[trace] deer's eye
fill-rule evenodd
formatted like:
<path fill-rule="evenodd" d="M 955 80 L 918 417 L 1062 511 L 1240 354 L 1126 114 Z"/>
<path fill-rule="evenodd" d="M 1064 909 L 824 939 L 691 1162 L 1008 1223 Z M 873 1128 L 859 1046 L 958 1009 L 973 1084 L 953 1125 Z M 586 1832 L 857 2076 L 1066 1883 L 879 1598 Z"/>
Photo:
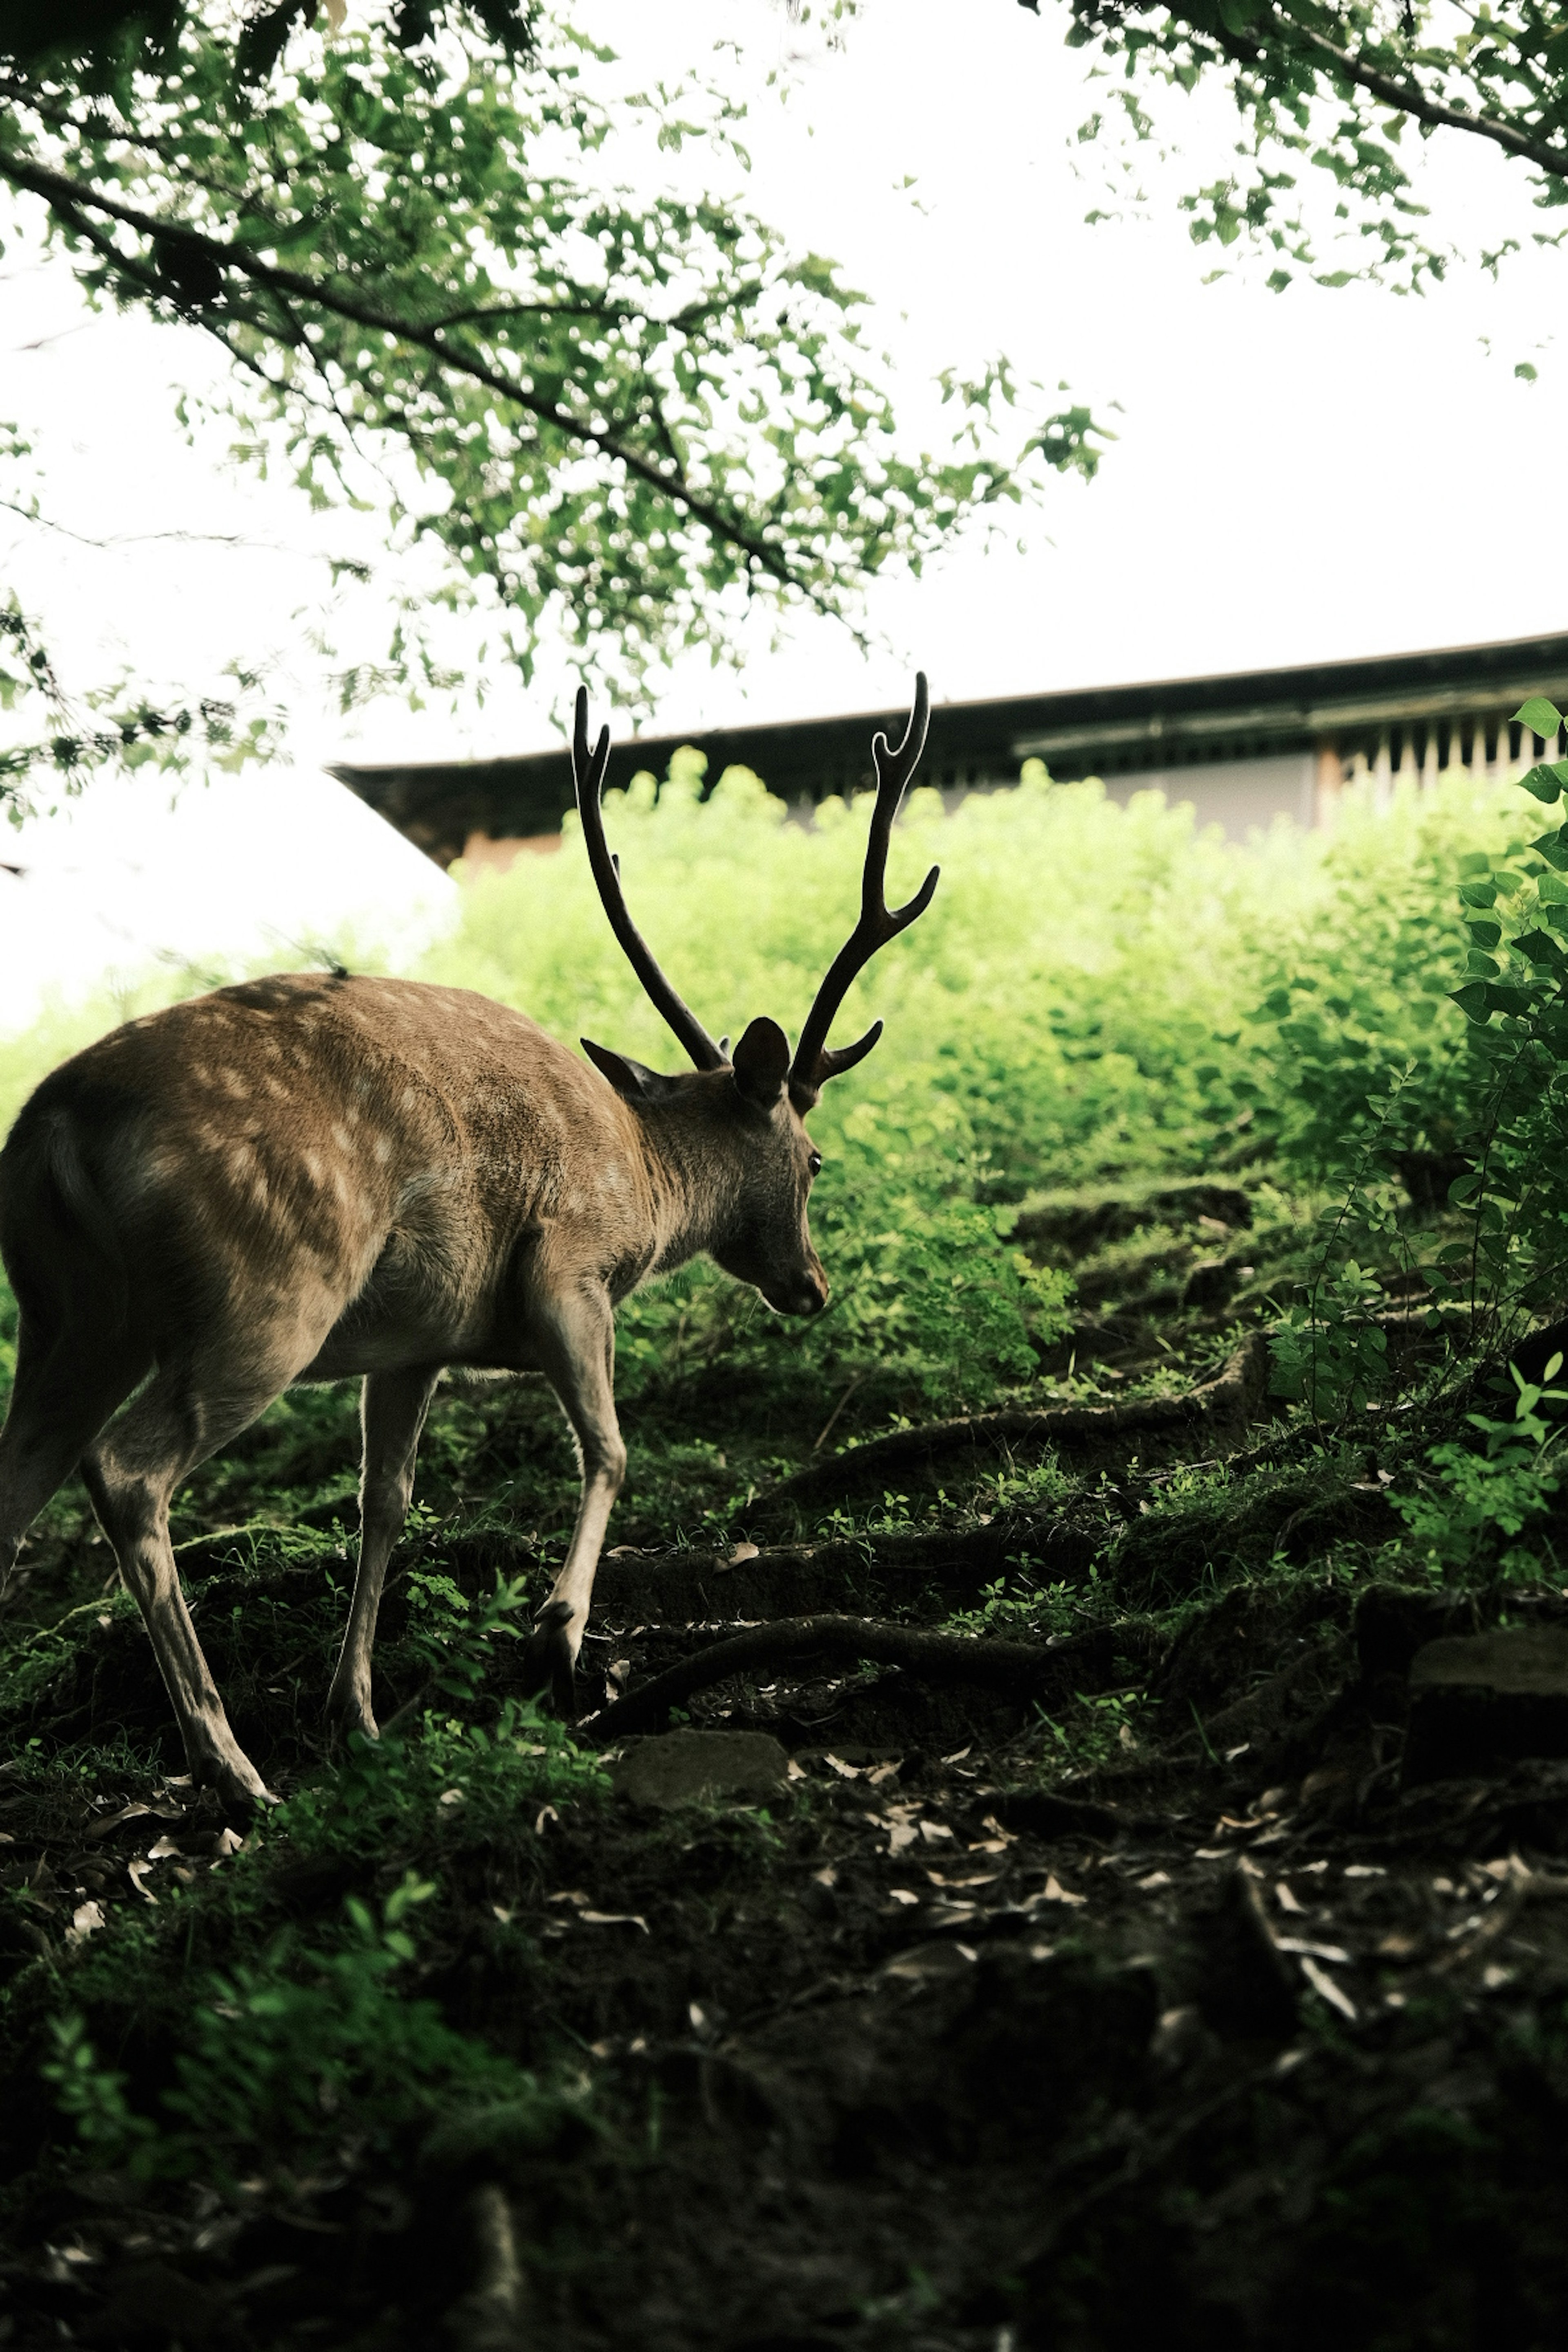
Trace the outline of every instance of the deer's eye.
<path fill-rule="evenodd" d="M 823 1165 L 822 1154 L 813 1149 L 809 1156 L 808 1162 L 808 1169 L 810 1175 L 814 1178 L 820 1171 Z"/>

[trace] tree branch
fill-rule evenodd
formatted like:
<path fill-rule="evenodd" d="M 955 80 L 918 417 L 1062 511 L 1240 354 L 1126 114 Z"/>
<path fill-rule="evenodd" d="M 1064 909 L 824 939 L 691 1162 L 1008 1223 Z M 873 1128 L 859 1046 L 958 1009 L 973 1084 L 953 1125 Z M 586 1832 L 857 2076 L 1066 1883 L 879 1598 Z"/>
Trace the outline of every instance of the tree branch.
<path fill-rule="evenodd" d="M 710 1645 L 608 1706 L 584 1727 L 599 1746 L 661 1723 L 668 1711 L 696 1692 L 755 1666 L 819 1655 L 857 1662 L 864 1659 L 905 1669 L 929 1681 L 973 1684 L 1020 1697 L 1045 1687 L 1058 1664 L 1059 1651 L 1042 1645 L 945 1634 L 845 1615 L 820 1615 L 777 1621 Z"/>
<path fill-rule="evenodd" d="M 1323 36 L 1292 19 L 1273 18 L 1285 42 L 1297 42 L 1331 64 L 1345 79 L 1382 101 L 1432 127 L 1453 129 L 1488 140 L 1509 153 L 1532 163 L 1556 179 L 1568 177 L 1568 148 L 1554 148 L 1514 129 L 1509 123 L 1429 98 L 1417 84 L 1408 83 L 1366 64 Z M 1261 56 L 1242 37 L 1221 34 L 1224 47 L 1240 63 L 1258 64 Z"/>
<path fill-rule="evenodd" d="M 557 404 L 529 393 L 498 370 L 447 345 L 437 329 L 422 326 L 294 272 L 277 268 L 239 247 L 184 225 L 151 215 L 53 170 L 29 163 L 0 148 L 0 177 L 74 216 L 86 207 L 150 237 L 187 244 L 215 263 L 281 297 L 290 296 L 429 353 L 441 366 L 461 374 L 553 427 L 567 439 L 612 459 L 691 515 L 721 540 L 748 556 L 779 583 L 819 601 L 777 548 L 760 539 L 686 483 L 681 475 L 664 472 L 604 431 L 582 423 Z M 146 287 L 153 284 L 146 271 L 116 252 L 113 260 Z"/>

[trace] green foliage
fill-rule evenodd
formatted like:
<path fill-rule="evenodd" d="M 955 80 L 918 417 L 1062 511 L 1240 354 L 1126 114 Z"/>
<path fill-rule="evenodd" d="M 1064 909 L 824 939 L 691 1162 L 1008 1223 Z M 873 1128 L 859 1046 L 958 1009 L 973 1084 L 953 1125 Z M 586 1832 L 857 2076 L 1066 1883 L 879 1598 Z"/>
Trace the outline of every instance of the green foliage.
<path fill-rule="evenodd" d="M 1485 1440 L 1482 1451 L 1457 1440 L 1446 1440 L 1426 1452 L 1435 1475 L 1412 1494 L 1394 1497 L 1395 1506 L 1434 1575 L 1456 1578 L 1473 1566 L 1493 1562 L 1502 1577 L 1534 1580 L 1544 1566 L 1538 1551 L 1515 1540 L 1528 1529 L 1537 1532 L 1563 1483 L 1553 1454 L 1564 1434 L 1564 1425 L 1542 1415 L 1542 1403 L 1568 1403 L 1568 1391 L 1552 1387 L 1564 1360 L 1559 1352 L 1550 1359 L 1540 1383 L 1528 1382 L 1510 1364 L 1516 1392 L 1512 1414 L 1503 1417 L 1473 1411 L 1465 1419 Z"/>
<path fill-rule="evenodd" d="M 496 617 L 500 650 L 529 675 L 543 616 L 589 665 L 634 691 L 647 668 L 689 643 L 731 650 L 754 598 L 850 615 L 868 580 L 891 564 L 915 571 L 972 516 L 1026 496 L 1053 469 L 1092 470 L 1092 421 L 1079 406 L 1016 426 L 1021 394 L 1004 362 L 947 392 L 955 412 L 954 447 L 945 458 L 903 449 L 879 365 L 859 341 L 857 296 L 821 256 L 788 253 L 773 230 L 710 190 L 744 163 L 733 104 L 692 79 L 628 92 L 612 55 L 544 9 L 434 9 L 412 0 L 390 23 L 377 11 L 319 27 L 312 9 L 274 8 L 236 44 L 230 10 L 172 8 L 160 44 L 102 48 L 85 69 L 68 47 L 18 62 L 0 84 L 0 180 L 44 203 L 50 228 L 91 298 L 200 323 L 235 358 L 234 448 L 248 463 L 283 466 L 317 507 L 387 499 L 395 552 L 422 542 L 440 557 L 435 595 L 405 597 L 385 661 L 344 675 L 345 702 L 392 686 L 417 696 L 457 682 L 435 635 L 443 609 L 480 609 Z M 689 146 L 701 158 L 681 184 L 673 159 Z"/>
<path fill-rule="evenodd" d="M 1167 135 L 1163 93 L 1191 94 L 1204 82 L 1221 87 L 1240 116 L 1241 136 L 1219 177 L 1182 198 L 1194 243 L 1229 249 L 1245 237 L 1274 263 L 1268 283 L 1279 291 L 1300 273 L 1327 287 L 1371 278 L 1410 291 L 1442 278 L 1463 233 L 1434 231 L 1398 152 L 1407 122 L 1426 135 L 1479 140 L 1526 163 L 1537 205 L 1549 210 L 1568 199 L 1568 52 L 1557 18 L 1535 0 L 1509 0 L 1473 17 L 1414 5 L 1391 10 L 1359 0 L 1328 16 L 1310 0 L 1184 0 L 1184 5 L 1128 11 L 1069 0 L 1067 42 L 1097 53 L 1114 96 L 1079 131 L 1080 142 L 1102 138 L 1108 122 L 1133 143 Z M 1494 273 L 1519 239 L 1476 256 Z"/>
<path fill-rule="evenodd" d="M 230 771 L 270 759 L 276 749 L 276 714 L 260 708 L 243 717 L 241 704 L 256 702 L 258 679 L 237 668 L 228 696 L 162 709 L 132 692 L 126 681 L 98 686 L 80 698 L 66 692 L 37 626 L 13 600 L 0 608 L 0 712 L 18 712 L 31 723 L 37 713 L 47 732 L 0 750 L 0 808 L 15 825 L 40 810 L 39 779 L 67 792 L 77 789 L 89 775 L 109 765 L 130 769 L 151 764 L 175 777 L 200 769 Z M 0 458 L 16 452 L 5 445 L 8 428 L 0 425 Z"/>
<path fill-rule="evenodd" d="M 316 1948 L 289 1930 L 277 1937 L 258 1960 L 211 1974 L 195 1991 L 155 2117 L 133 2107 L 122 2074 L 100 2063 L 80 2014 L 69 2013 L 53 2024 L 54 2051 L 42 2071 L 92 2160 L 144 2179 L 207 2179 L 227 2189 L 247 2174 L 302 2171 L 333 2155 L 347 2137 L 359 2150 L 384 2151 L 463 2109 L 506 2109 L 514 2143 L 542 2147 L 561 2126 L 563 2103 L 531 2076 L 448 2024 L 434 2000 L 408 1996 L 400 1981 L 416 1958 L 413 1918 L 436 1890 L 409 1873 L 386 1899 L 379 1917 L 357 1897 L 345 1902 L 343 1933 L 334 1947 Z"/>

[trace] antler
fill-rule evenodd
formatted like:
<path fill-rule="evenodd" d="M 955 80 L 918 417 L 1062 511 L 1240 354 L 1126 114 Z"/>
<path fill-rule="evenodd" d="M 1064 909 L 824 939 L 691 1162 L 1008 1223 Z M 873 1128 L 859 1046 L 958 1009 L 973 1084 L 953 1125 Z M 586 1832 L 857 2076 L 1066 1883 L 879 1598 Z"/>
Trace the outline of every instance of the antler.
<path fill-rule="evenodd" d="M 582 687 L 576 695 L 573 751 L 576 801 L 595 885 L 612 929 L 650 1000 L 699 1069 L 712 1070 L 725 1066 L 728 1059 L 665 976 L 628 912 L 620 883 L 618 859 L 609 852 L 604 830 L 601 797 L 610 743 L 609 726 L 604 726 L 590 759 L 587 737 L 587 693 Z"/>
<path fill-rule="evenodd" d="M 810 1108 L 825 1081 L 860 1062 L 875 1045 L 884 1026 L 880 1019 L 851 1046 L 830 1050 L 825 1042 L 849 985 L 879 949 L 910 925 L 931 904 L 941 869 L 933 866 L 917 894 L 900 909 L 889 911 L 885 900 L 885 871 L 891 830 L 909 782 L 923 751 L 929 718 L 927 680 L 923 672 L 917 674 L 914 703 L 903 738 L 896 751 L 889 751 L 886 735 L 878 731 L 871 748 L 879 782 L 863 871 L 861 915 L 822 982 L 802 1032 L 788 1077 L 791 1092 L 801 1108 Z"/>

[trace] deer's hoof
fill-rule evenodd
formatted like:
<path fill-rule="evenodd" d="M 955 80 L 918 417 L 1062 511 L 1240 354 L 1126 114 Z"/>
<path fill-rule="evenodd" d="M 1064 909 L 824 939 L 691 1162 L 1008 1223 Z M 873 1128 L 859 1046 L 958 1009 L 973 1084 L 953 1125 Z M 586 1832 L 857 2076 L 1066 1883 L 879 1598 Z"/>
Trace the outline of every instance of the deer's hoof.
<path fill-rule="evenodd" d="M 546 1604 L 539 1613 L 526 1648 L 524 1663 L 529 1695 L 548 1691 L 555 1712 L 565 1721 L 574 1721 L 577 1711 L 574 1659 L 566 1631 L 573 1615 L 570 1604 L 559 1600 Z"/>

